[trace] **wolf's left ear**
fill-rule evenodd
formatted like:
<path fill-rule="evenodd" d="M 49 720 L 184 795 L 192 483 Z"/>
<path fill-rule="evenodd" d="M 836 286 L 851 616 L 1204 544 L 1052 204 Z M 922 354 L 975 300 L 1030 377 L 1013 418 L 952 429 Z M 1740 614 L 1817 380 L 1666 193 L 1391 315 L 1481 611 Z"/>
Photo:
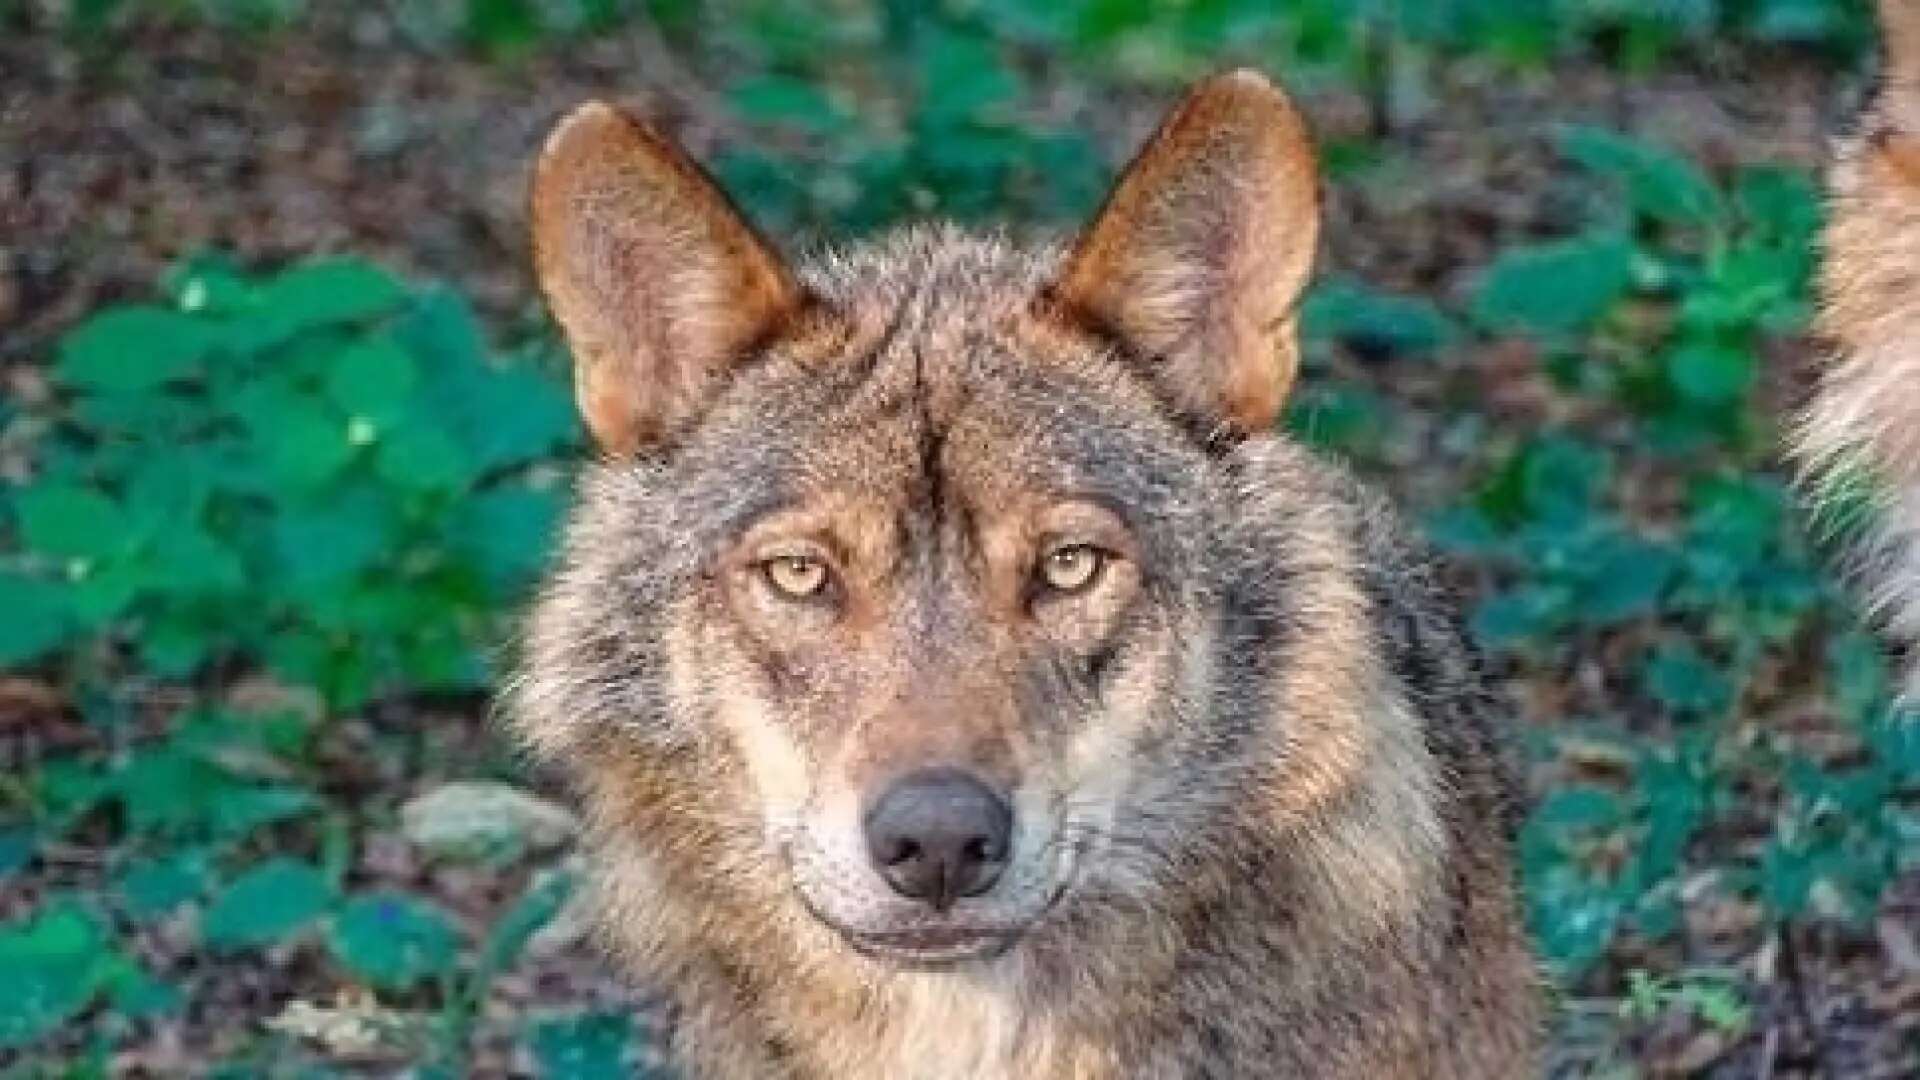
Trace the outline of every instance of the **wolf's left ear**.
<path fill-rule="evenodd" d="M 1257 72 L 1242 70 L 1218 75 L 1198 85 L 1167 119 L 1128 169 L 1068 256 L 1051 296 L 1072 314 L 1119 338 L 1160 366 L 1161 389 L 1184 409 L 1244 432 L 1260 431 L 1275 422 L 1298 364 L 1297 305 L 1314 263 L 1319 221 L 1319 194 L 1315 153 L 1305 123 L 1283 92 Z"/>
<path fill-rule="evenodd" d="M 759 237 L 711 179 L 674 143 L 611 106 L 595 102 L 580 106 L 555 128 L 537 163 L 530 197 L 538 281 L 574 352 L 577 401 L 588 427 L 602 449 L 618 456 L 659 443 L 704 400 L 737 362 L 803 305 L 803 292 L 777 253 Z"/>

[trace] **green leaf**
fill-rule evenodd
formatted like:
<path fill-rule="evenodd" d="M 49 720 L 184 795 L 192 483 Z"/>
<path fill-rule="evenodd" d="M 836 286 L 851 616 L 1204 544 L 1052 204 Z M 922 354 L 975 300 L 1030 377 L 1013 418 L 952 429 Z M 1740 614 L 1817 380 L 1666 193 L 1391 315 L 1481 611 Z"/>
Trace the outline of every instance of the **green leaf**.
<path fill-rule="evenodd" d="M 1610 890 L 1588 886 L 1530 890 L 1532 902 L 1529 906 L 1530 922 L 1544 959 L 1565 977 L 1577 975 L 1605 953 L 1623 915 L 1623 904 Z"/>
<path fill-rule="evenodd" d="M 1601 545 L 1591 555 L 1590 570 L 1585 574 L 1577 604 L 1582 617 L 1591 623 L 1608 625 L 1654 613 L 1678 570 L 1678 558 L 1664 548 L 1637 540 L 1622 538 Z"/>
<path fill-rule="evenodd" d="M 473 461 L 465 449 L 444 431 L 422 420 L 415 420 L 391 432 L 378 446 L 375 457 L 377 473 L 381 479 L 401 489 L 432 490 L 466 488 L 474 478 Z"/>
<path fill-rule="evenodd" d="M 91 916 L 69 901 L 55 904 L 28 921 L 0 928 L 0 1048 L 24 1046 L 60 1029 L 95 998 L 115 969 L 117 957 L 110 952 L 103 930 Z"/>
<path fill-rule="evenodd" d="M 1787 247 L 1799 248 L 1820 229 L 1822 218 L 1822 203 L 1819 189 L 1811 176 L 1803 170 L 1780 167 L 1763 166 L 1743 169 L 1735 181 L 1735 203 L 1750 228 Z"/>
<path fill-rule="evenodd" d="M 480 965 L 483 972 L 496 973 L 511 967 L 534 935 L 555 917 L 573 894 L 575 883 L 572 874 L 556 871 L 537 878 L 516 903 L 491 929 L 481 947 Z"/>
<path fill-rule="evenodd" d="M 420 296 L 394 324 L 393 336 L 412 353 L 429 383 L 438 387 L 450 378 L 462 378 L 482 369 L 485 363 L 486 347 L 478 321 L 469 302 L 459 293 L 443 287 L 433 287 L 423 291 Z"/>
<path fill-rule="evenodd" d="M 319 916 L 333 900 L 333 890 L 319 869 L 308 863 L 282 856 L 269 859 L 252 867 L 215 898 L 202 918 L 201 931 L 206 944 L 217 951 L 233 951 L 270 944 L 284 938 Z"/>
<path fill-rule="evenodd" d="M 401 421 L 417 382 L 413 358 L 389 338 L 374 338 L 356 344 L 338 355 L 327 375 L 327 389 L 334 402 L 350 416 L 366 417 L 384 426 Z"/>
<path fill-rule="evenodd" d="M 142 920 L 160 916 L 201 895 L 207 885 L 209 873 L 206 853 L 196 850 L 188 850 L 156 859 L 136 861 L 128 865 L 119 876 L 117 887 L 129 915 Z"/>
<path fill-rule="evenodd" d="M 1474 317 L 1494 330 L 1523 332 L 1549 338 L 1562 337 L 1586 328 L 1626 295 L 1631 283 L 1632 247 L 1625 236 L 1604 232 L 1560 241 L 1509 248 L 1501 252 L 1479 281 L 1473 304 Z"/>
<path fill-rule="evenodd" d="M 296 787 L 269 785 L 234 785 L 226 787 L 217 802 L 218 813 L 212 820 L 213 832 L 222 836 L 240 837 L 265 826 L 303 816 L 317 810 L 321 804 L 311 792 Z"/>
<path fill-rule="evenodd" d="M 8 825 L 0 828 L 0 881 L 22 870 L 30 863 L 37 851 L 40 841 L 40 831 L 30 825 Z"/>
<path fill-rule="evenodd" d="M 128 541 L 125 518 L 117 504 L 97 490 L 51 480 L 39 484 L 19 494 L 16 505 L 27 547 L 36 553 L 60 557 L 101 558 L 119 551 Z"/>
<path fill-rule="evenodd" d="M 400 892 L 386 891 L 362 895 L 350 900 L 335 918 L 328 938 L 333 957 L 360 979 L 382 989 L 406 990 L 424 979 L 447 974 L 453 969 L 460 944 L 460 935 L 448 916 L 435 906 Z"/>
<path fill-rule="evenodd" d="M 157 535 L 145 555 L 143 570 L 154 584 L 173 594 L 232 593 L 247 586 L 246 569 L 239 556 L 224 543 L 210 535 L 196 524 L 181 523 Z"/>
<path fill-rule="evenodd" d="M 1571 160 L 1622 183 L 1633 210 L 1661 221 L 1677 223 L 1698 223 L 1711 219 L 1719 210 L 1718 193 L 1699 166 L 1672 151 L 1599 128 L 1578 125 L 1566 131 L 1561 138 L 1561 151 Z"/>
<path fill-rule="evenodd" d="M 1809 894 L 1818 876 L 1814 860 L 1808 852 L 1795 848 L 1777 836 L 1770 839 L 1761 857 L 1760 870 L 1761 897 L 1767 908 L 1781 919 L 1790 919 L 1799 915 L 1806 906 Z"/>
<path fill-rule="evenodd" d="M 449 519 L 449 545 L 472 561 L 491 585 L 502 595 L 511 593 L 529 581 L 543 563 L 552 545 L 563 506 L 557 493 L 508 486 L 469 498 Z"/>
<path fill-rule="evenodd" d="M 180 987 L 160 980 L 136 967 L 130 960 L 121 965 L 110 982 L 111 1007 L 121 1016 L 130 1019 L 140 1019 L 178 1011 L 184 1003 L 185 995 Z"/>
<path fill-rule="evenodd" d="M 1285 419 L 1288 430 L 1310 444 L 1362 456 L 1379 445 L 1388 426 L 1386 407 L 1379 397 L 1363 387 L 1343 384 L 1306 386 L 1288 404 Z"/>
<path fill-rule="evenodd" d="M 259 290 L 258 305 L 283 332 L 291 333 L 324 326 L 363 321 L 393 311 L 406 296 L 398 282 L 381 269 L 355 258 L 333 258 L 311 261 L 282 272 Z"/>
<path fill-rule="evenodd" d="M 1680 346 L 1667 356 L 1666 364 L 1669 377 L 1682 396 L 1698 405 L 1716 407 L 1741 400 L 1754 382 L 1757 374 L 1757 362 L 1751 351 L 1707 342 L 1693 342 Z"/>
<path fill-rule="evenodd" d="M 146 621 L 139 636 L 137 645 L 142 663 L 156 674 L 173 679 L 187 679 L 207 661 L 212 651 L 213 642 L 206 628 L 190 612 L 165 611 Z"/>
<path fill-rule="evenodd" d="M 541 1076 L 550 1080 L 579 1080 L 629 1074 L 632 1068 L 627 1059 L 633 1040 L 632 1015 L 622 1012 L 588 1012 L 572 1017 L 544 1021 L 534 1028 L 529 1041 Z"/>
<path fill-rule="evenodd" d="M 1689 641 L 1658 645 L 1649 655 L 1643 669 L 1643 681 L 1647 690 L 1655 699 L 1676 712 L 1685 714 L 1716 715 L 1731 705 L 1734 689 L 1726 674 L 1708 662 Z"/>
<path fill-rule="evenodd" d="M 1886 665 L 1880 644 L 1870 635 L 1857 629 L 1835 634 L 1827 643 L 1826 653 L 1833 695 L 1845 714 L 1856 721 L 1870 718 L 1882 707 L 1888 688 Z"/>
<path fill-rule="evenodd" d="M 141 392 L 197 373 L 202 358 L 216 344 L 217 336 L 206 322 L 192 316 L 154 306 L 114 307 L 82 324 L 63 339 L 55 372 L 62 382 L 81 389 L 122 393 Z"/>
<path fill-rule="evenodd" d="M 285 503 L 273 521 L 271 535 L 276 575 L 293 596 L 307 596 L 318 590 L 330 590 L 367 569 L 388 551 L 395 550 L 401 541 L 400 524 L 389 494 L 373 486 L 349 483 L 323 499 Z"/>
<path fill-rule="evenodd" d="M 1544 635 L 1564 624 L 1572 599 L 1572 591 L 1561 585 L 1527 585 L 1490 596 L 1481 602 L 1471 618 L 1471 627 L 1477 640 L 1489 648 L 1507 648 Z"/>
<path fill-rule="evenodd" d="M 1624 822 L 1625 810 L 1619 795 L 1600 788 L 1585 785 L 1564 788 L 1548 793 L 1529 817 L 1529 826 L 1554 830 L 1606 830 L 1619 827 Z"/>
<path fill-rule="evenodd" d="M 180 834 L 196 829 L 206 823 L 208 794 L 223 787 L 226 779 L 216 767 L 173 745 L 145 748 L 141 753 L 131 756 L 112 784 L 125 809 L 127 828 L 138 833 Z"/>
<path fill-rule="evenodd" d="M 290 397 L 276 415 L 262 419 L 255 431 L 255 439 L 262 443 L 266 464 L 273 474 L 292 487 L 306 489 L 318 487 L 337 475 L 353 457 L 356 448 L 349 439 L 349 427 L 345 420 L 318 404 Z"/>
<path fill-rule="evenodd" d="M 37 660 L 63 643 L 71 627 L 71 610 L 67 590 L 57 583 L 0 571 L 0 611 L 6 612 L 6 618 L 0 618 L 0 668 L 21 665 Z"/>
<path fill-rule="evenodd" d="M 524 365 L 499 371 L 483 368 L 451 372 L 443 379 L 436 379 L 436 397 L 442 404 L 442 413 L 450 430 L 471 457 L 477 473 L 526 463 L 573 444 L 579 435 L 573 403 L 562 383 Z"/>

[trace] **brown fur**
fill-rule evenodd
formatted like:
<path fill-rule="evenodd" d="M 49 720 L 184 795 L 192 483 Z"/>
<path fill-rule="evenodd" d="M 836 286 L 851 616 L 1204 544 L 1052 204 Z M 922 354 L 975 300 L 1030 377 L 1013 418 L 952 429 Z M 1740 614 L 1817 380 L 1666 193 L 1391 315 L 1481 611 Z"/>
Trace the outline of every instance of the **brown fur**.
<path fill-rule="evenodd" d="M 1829 178 L 1832 207 L 1824 238 L 1820 331 L 1833 347 L 1800 428 L 1797 449 L 1821 495 L 1864 481 L 1877 499 L 1877 519 L 1856 552 L 1874 605 L 1901 641 L 1920 641 L 1920 0 L 1879 0 L 1885 57 L 1878 88 L 1852 134 L 1840 140 Z M 1920 668 L 1914 669 L 1906 684 L 1907 697 L 1920 701 Z"/>
<path fill-rule="evenodd" d="M 534 614 L 513 716 L 527 743 L 577 781 L 592 824 L 606 941 L 674 1002 L 674 1051 L 693 1076 L 734 1078 L 1519 1077 L 1534 1074 L 1542 1004 L 1515 902 L 1508 851 L 1516 804 L 1489 696 L 1442 593 L 1383 505 L 1331 466 L 1266 431 L 1292 377 L 1292 312 L 1309 273 L 1317 219 L 1311 148 L 1292 106 L 1262 78 L 1241 72 L 1204 83 L 1148 146 L 1073 250 L 1028 252 L 945 228 L 917 228 L 786 272 L 705 178 L 657 135 L 596 105 L 562 124 L 537 175 L 534 208 L 543 282 L 579 357 L 589 422 L 609 454 L 587 471 L 561 560 Z M 889 779 L 928 764 L 959 765 L 1010 791 L 1017 824 L 1008 868 L 992 889 L 940 913 L 888 893 L 855 842 L 861 806 Z M 1105 553 L 1087 588 L 1057 595 L 1040 587 L 1035 564 L 1063 541 Z M 829 569 L 831 586 L 799 600 L 767 585 L 765 561 L 797 552 Z M 712 303 L 717 281 L 747 289 L 743 304 Z"/>

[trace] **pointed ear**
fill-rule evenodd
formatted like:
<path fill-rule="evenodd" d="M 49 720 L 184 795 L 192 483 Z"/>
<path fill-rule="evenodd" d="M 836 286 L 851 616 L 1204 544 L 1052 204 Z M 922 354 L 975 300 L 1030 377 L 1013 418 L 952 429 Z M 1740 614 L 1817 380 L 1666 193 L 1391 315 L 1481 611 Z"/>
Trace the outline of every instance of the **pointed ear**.
<path fill-rule="evenodd" d="M 1166 120 L 1116 185 L 1101 211 L 1070 252 L 1052 295 L 1072 313 L 1120 339 L 1156 363 L 1164 392 L 1183 408 L 1246 433 L 1267 428 L 1277 418 L 1297 368 L 1296 307 L 1311 272 L 1318 234 L 1319 198 L 1315 156 L 1306 126 L 1283 92 L 1258 73 L 1242 70 L 1216 76 L 1197 86 Z"/>
<path fill-rule="evenodd" d="M 550 135 L 535 169 L 530 200 L 537 279 L 574 355 L 577 401 L 588 428 L 603 450 L 620 456 L 657 443 L 702 402 L 731 366 L 802 306 L 802 291 L 776 253 L 755 233 L 709 177 L 676 145 L 611 106 L 595 102 L 577 107 Z"/>

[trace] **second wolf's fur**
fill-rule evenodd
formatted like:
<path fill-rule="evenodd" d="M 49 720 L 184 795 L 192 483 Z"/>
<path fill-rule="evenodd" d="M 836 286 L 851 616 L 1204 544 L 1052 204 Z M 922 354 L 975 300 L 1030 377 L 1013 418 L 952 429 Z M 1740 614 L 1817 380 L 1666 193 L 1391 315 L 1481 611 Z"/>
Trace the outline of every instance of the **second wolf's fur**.
<path fill-rule="evenodd" d="M 607 108 L 588 106 L 554 135 L 536 181 L 534 211 L 542 280 L 576 353 L 583 414 L 609 456 L 588 468 L 560 561 L 535 613 L 514 719 L 527 741 L 577 783 L 589 812 L 606 939 L 673 1002 L 674 1051 L 692 1076 L 801 1078 L 1524 1077 L 1534 1070 L 1541 1006 L 1508 863 L 1516 796 L 1499 747 L 1499 719 L 1440 587 L 1381 501 L 1269 429 L 1290 381 L 1295 304 L 1311 263 L 1316 216 L 1312 159 L 1297 117 L 1266 81 L 1243 73 L 1208 83 L 1168 122 L 1076 245 L 1036 251 L 932 226 L 788 269 L 671 144 Z M 960 768 L 1005 796 L 1014 823 L 1005 867 L 991 887 L 928 905 L 889 887 L 859 837 L 877 793 L 929 763 Z M 1047 559 L 1097 559 L 1093 576 L 1053 585 Z"/>
<path fill-rule="evenodd" d="M 1797 449 L 1824 497 L 1867 495 L 1872 515 L 1855 553 L 1873 606 L 1901 642 L 1920 642 L 1920 1 L 1879 0 L 1885 59 L 1878 87 L 1852 133 L 1840 140 L 1829 176 L 1830 216 L 1824 237 L 1819 330 L 1833 349 L 1802 422 Z M 1920 665 L 1913 665 L 1904 690 L 1909 698 L 1920 702 Z"/>

